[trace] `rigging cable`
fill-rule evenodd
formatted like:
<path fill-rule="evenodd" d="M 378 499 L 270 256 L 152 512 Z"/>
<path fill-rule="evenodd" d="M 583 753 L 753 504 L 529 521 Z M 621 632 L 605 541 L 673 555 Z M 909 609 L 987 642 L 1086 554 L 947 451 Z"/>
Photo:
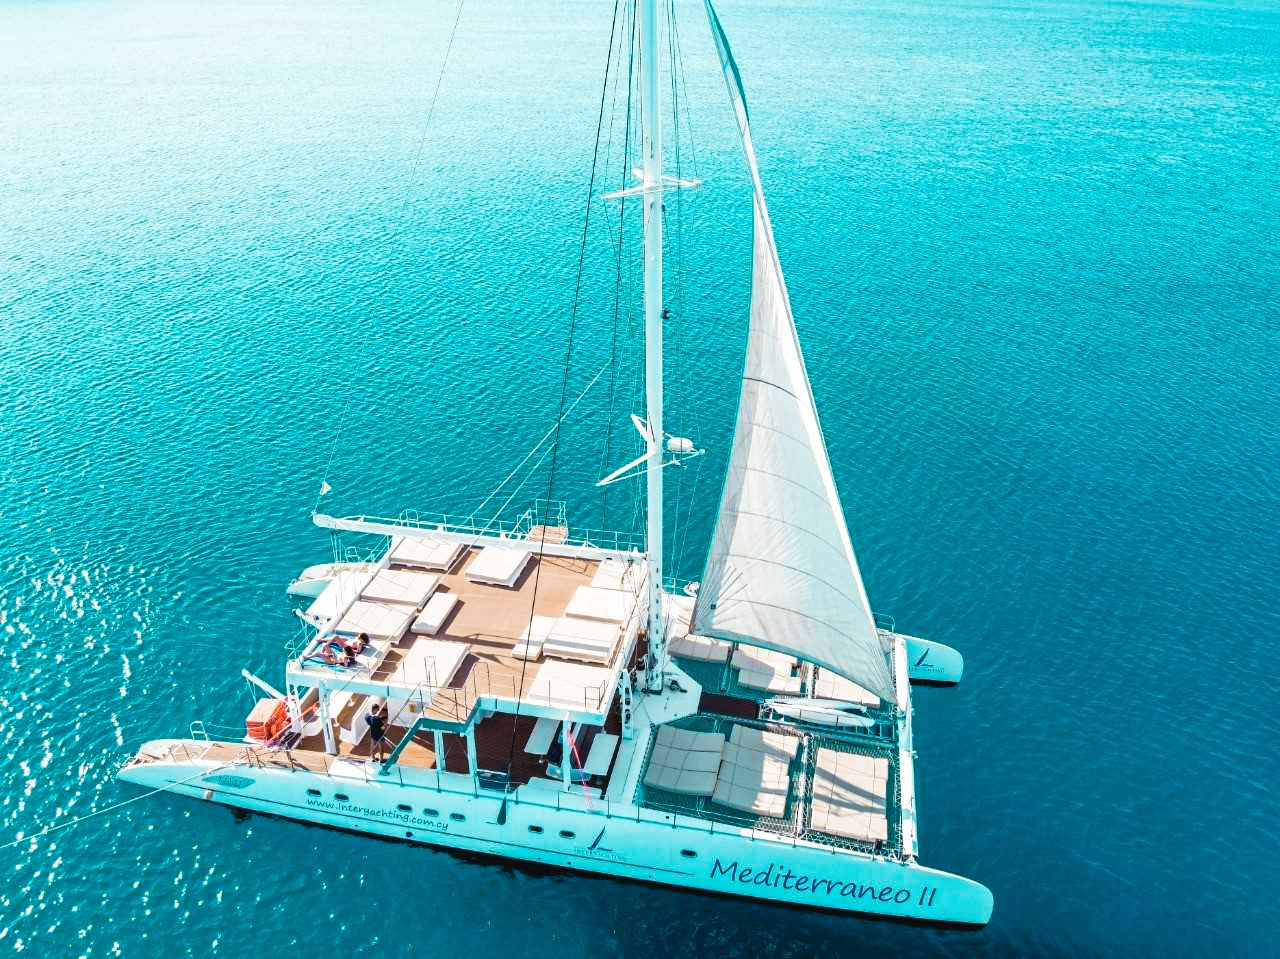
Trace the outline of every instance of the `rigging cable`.
<path fill-rule="evenodd" d="M 615 289 L 611 347 L 612 370 L 605 441 L 601 472 L 607 474 L 612 466 L 613 422 L 616 403 L 617 365 L 619 320 L 622 312 L 625 227 L 626 196 L 619 199 L 617 246 L 615 253 Z M 634 67 L 636 22 L 633 16 L 628 41 L 627 91 L 624 126 L 625 130 L 621 156 L 622 174 L 621 181 L 624 187 L 628 181 L 632 143 L 631 130 Z M 602 527 L 609 529 L 609 509 L 610 485 L 603 488 Z M 631 321 L 630 299 L 628 295 L 626 318 Z M 620 70 L 615 73 L 615 92 L 620 74 Z"/>
<path fill-rule="evenodd" d="M 417 151 L 410 173 L 411 182 L 418 169 L 425 150 L 431 121 L 435 110 L 452 48 L 465 4 L 465 0 L 459 0 L 455 18 L 446 44 L 446 48 L 437 80 L 429 105 Z M 406 189 L 403 209 L 407 207 L 409 200 L 409 191 Z"/>
<path fill-rule="evenodd" d="M 130 798 L 59 824 L 49 825 L 43 829 L 29 836 L 23 836 L 0 845 L 0 850 L 11 848 L 26 842 L 32 842 L 41 837 L 60 830 L 81 824 L 93 818 L 119 809 L 130 804 L 150 797 L 162 792 L 170 791 L 174 786 L 183 785 L 195 779 L 208 776 L 220 770 L 235 766 L 235 762 L 228 762 L 208 769 L 204 769 L 189 777 L 150 790 Z"/>
<path fill-rule="evenodd" d="M 409 172 L 409 184 L 414 179 L 425 151 L 429 130 L 441 90 L 449 59 L 465 4 L 465 0 L 459 0 L 455 16 L 428 109 L 414 159 Z M 348 402 L 341 412 L 337 429 L 330 444 L 330 451 L 312 509 L 312 516 L 318 512 L 321 499 L 331 490 L 329 479 L 340 439 L 345 433 L 346 422 L 352 411 L 352 404 Z M 401 209 L 402 215 L 408 207 L 410 192 L 407 182 Z M 388 281 L 384 276 L 382 287 L 384 292 Z"/>
<path fill-rule="evenodd" d="M 551 456 L 546 499 L 549 511 L 552 500 L 559 447 L 559 432 L 565 414 L 577 321 L 581 299 L 586 250 L 598 168 L 600 164 L 600 147 L 604 123 L 604 112 L 609 87 L 608 79 L 613 60 L 613 49 L 618 26 L 621 0 L 615 1 L 604 79 L 602 86 L 590 177 L 579 252 L 576 279 L 570 317 L 568 338 L 560 392 L 559 409 L 554 428 L 556 434 L 550 450 Z M 544 524 L 539 542 L 530 601 L 527 634 L 531 637 L 540 580 L 547 543 L 547 529 Z M 506 766 L 509 787 L 516 740 L 514 725 L 519 716 L 528 660 L 522 657 L 519 683 L 517 687 L 516 704 Z M 498 814 L 498 824 L 505 824 L 506 818 L 506 795 Z M 572 766 L 569 756 L 564 760 Z"/>

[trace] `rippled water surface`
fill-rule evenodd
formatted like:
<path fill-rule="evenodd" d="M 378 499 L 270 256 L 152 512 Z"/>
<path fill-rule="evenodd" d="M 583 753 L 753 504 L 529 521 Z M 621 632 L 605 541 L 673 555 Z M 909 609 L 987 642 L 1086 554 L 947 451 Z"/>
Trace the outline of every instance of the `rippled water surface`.
<path fill-rule="evenodd" d="M 962 649 L 969 671 L 959 688 L 917 692 L 922 859 L 990 885 L 996 916 L 980 933 L 919 929 L 577 876 L 533 872 L 157 797 L 0 850 L 0 947 L 38 955 L 237 956 L 300 948 L 312 955 L 478 950 L 483 955 L 767 956 L 912 955 L 1266 955 L 1280 942 L 1275 652 L 1280 568 L 1280 293 L 1280 15 L 1271 4 L 724 2 L 720 11 L 742 67 L 784 267 L 869 595 L 904 628 Z M 326 509 L 388 514 L 407 507 L 467 510 L 485 497 L 557 416 L 611 4 L 469 3 L 432 117 L 426 122 L 456 8 L 452 3 L 171 5 L 142 1 L 0 5 L 0 719 L 0 842 L 10 842 L 136 796 L 111 774 L 141 741 L 184 732 L 193 718 L 234 725 L 248 709 L 242 666 L 275 678 L 293 622 L 283 588 L 301 567 L 328 558 L 328 539 L 308 522 L 322 478 L 334 487 Z M 680 30 L 689 100 L 681 164 L 707 184 L 670 201 L 668 387 L 670 425 L 711 451 L 669 483 L 676 570 L 696 578 L 725 461 L 749 276 L 747 191 L 706 29 L 689 3 Z M 599 501 L 591 482 L 631 456 L 625 413 L 638 408 L 634 311 L 614 315 L 614 257 L 602 219 L 592 229 L 567 391 L 574 397 L 611 355 L 616 361 L 566 425 L 553 489 L 584 522 L 633 525 L 629 491 Z M 512 506 L 545 492 L 546 464 Z M 596 188 L 616 188 L 624 171 L 614 162 Z"/>

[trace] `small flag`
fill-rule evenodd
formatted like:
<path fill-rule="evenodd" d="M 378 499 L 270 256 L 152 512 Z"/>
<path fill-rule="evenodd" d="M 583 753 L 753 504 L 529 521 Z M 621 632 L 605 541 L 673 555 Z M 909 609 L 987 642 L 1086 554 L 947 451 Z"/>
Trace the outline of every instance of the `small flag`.
<path fill-rule="evenodd" d="M 319 492 L 319 496 L 323 496 L 328 494 L 332 489 L 330 485 L 327 481 L 322 481 L 322 483 Z"/>

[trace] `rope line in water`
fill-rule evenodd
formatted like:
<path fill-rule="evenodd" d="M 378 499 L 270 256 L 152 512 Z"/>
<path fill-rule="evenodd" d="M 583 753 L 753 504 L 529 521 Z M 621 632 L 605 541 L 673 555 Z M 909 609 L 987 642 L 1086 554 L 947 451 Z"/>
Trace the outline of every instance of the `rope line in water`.
<path fill-rule="evenodd" d="M 130 804 L 166 791 L 170 791 L 174 786 L 183 785 L 195 779 L 207 776 L 219 770 L 235 765 L 234 763 L 224 763 L 209 769 L 205 769 L 187 778 L 148 791 L 141 794 L 59 824 L 47 826 L 42 830 L 29 836 L 25 836 L 0 845 L 0 850 L 6 849 L 35 840 L 41 837 L 63 829 L 78 825 L 96 817 L 115 811 Z"/>

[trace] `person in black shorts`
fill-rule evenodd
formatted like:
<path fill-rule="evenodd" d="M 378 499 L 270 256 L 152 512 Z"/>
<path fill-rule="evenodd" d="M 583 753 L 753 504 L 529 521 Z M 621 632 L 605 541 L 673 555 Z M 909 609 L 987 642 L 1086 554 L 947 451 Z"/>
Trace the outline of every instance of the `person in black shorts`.
<path fill-rule="evenodd" d="M 386 728 L 389 715 L 387 704 L 375 700 L 370 711 L 366 716 L 371 741 L 370 750 L 370 758 L 381 763 L 385 757 L 386 737 Z"/>

